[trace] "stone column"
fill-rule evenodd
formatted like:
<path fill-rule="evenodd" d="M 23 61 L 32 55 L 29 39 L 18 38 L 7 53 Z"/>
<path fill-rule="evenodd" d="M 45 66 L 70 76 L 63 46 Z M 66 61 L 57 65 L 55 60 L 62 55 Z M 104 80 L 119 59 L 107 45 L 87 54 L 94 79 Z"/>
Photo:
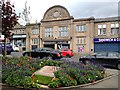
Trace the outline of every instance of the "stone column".
<path fill-rule="evenodd" d="M 55 44 L 54 48 L 55 46 L 55 50 L 57 50 L 57 44 Z"/>

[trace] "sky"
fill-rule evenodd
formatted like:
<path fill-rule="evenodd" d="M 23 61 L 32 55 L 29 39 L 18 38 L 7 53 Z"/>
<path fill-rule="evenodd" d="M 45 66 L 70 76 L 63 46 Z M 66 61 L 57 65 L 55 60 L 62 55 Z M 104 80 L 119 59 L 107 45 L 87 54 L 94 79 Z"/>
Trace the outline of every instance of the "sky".
<path fill-rule="evenodd" d="M 55 5 L 60 5 L 66 8 L 70 14 L 72 16 L 76 19 L 85 18 L 93 17 L 98 18 L 113 17 L 118 16 L 118 4 L 119 0 L 88 0 L 90 1 L 86 0 L 27 0 L 27 6 L 30 7 L 30 19 L 31 23 L 40 22 L 43 17 L 44 13 L 51 7 Z M 22 13 L 23 9 L 25 6 L 25 4 L 26 0 L 11 0 L 12 3 L 14 3 L 16 12 L 17 14 Z M 19 22 L 21 23 L 25 23 L 24 20 L 20 19 Z"/>

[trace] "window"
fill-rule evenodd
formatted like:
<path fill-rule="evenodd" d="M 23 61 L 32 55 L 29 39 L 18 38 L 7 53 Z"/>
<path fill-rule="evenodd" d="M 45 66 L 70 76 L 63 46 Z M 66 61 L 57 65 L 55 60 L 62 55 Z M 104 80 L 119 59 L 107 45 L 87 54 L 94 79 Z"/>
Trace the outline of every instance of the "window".
<path fill-rule="evenodd" d="M 86 25 L 77 25 L 76 27 L 76 31 L 79 32 L 86 31 Z"/>
<path fill-rule="evenodd" d="M 53 37 L 53 28 L 46 28 L 45 31 L 45 37 Z"/>
<path fill-rule="evenodd" d="M 106 25 L 98 25 L 98 35 L 106 35 Z"/>
<path fill-rule="evenodd" d="M 59 36 L 64 37 L 64 36 L 68 36 L 68 27 L 60 27 L 59 30 Z"/>
<path fill-rule="evenodd" d="M 32 40 L 32 44 L 38 44 L 38 39 L 37 38 L 33 38 Z"/>
<path fill-rule="evenodd" d="M 111 34 L 114 35 L 120 33 L 119 28 L 119 24 L 115 23 L 111 24 Z"/>
<path fill-rule="evenodd" d="M 33 28 L 32 30 L 32 34 L 39 34 L 39 30 L 37 28 Z"/>
<path fill-rule="evenodd" d="M 32 50 L 36 49 L 37 47 L 37 45 L 32 45 Z"/>
<path fill-rule="evenodd" d="M 86 44 L 86 38 L 84 37 L 79 37 L 81 38 L 77 38 L 77 44 Z"/>

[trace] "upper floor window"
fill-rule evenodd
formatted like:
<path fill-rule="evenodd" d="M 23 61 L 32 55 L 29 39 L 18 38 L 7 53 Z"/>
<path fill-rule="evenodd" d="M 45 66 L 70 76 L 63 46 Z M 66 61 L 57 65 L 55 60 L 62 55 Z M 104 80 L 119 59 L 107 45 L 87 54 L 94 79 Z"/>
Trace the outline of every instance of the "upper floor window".
<path fill-rule="evenodd" d="M 33 38 L 32 40 L 32 44 L 38 44 L 38 38 Z"/>
<path fill-rule="evenodd" d="M 106 35 L 106 25 L 105 24 L 103 25 L 98 25 L 98 35 Z"/>
<path fill-rule="evenodd" d="M 76 31 L 79 32 L 86 31 L 86 25 L 77 25 L 76 27 Z"/>
<path fill-rule="evenodd" d="M 39 29 L 35 28 L 32 29 L 32 34 L 39 34 Z"/>
<path fill-rule="evenodd" d="M 86 38 L 84 37 L 81 37 L 77 38 L 77 44 L 86 44 Z"/>
<path fill-rule="evenodd" d="M 119 28 L 119 24 L 118 23 L 115 23 L 111 24 L 111 34 L 114 35 L 120 33 Z"/>
<path fill-rule="evenodd" d="M 60 27 L 59 30 L 59 36 L 64 37 L 64 36 L 68 36 L 68 27 Z"/>
<path fill-rule="evenodd" d="M 53 37 L 53 28 L 45 28 L 45 37 Z"/>

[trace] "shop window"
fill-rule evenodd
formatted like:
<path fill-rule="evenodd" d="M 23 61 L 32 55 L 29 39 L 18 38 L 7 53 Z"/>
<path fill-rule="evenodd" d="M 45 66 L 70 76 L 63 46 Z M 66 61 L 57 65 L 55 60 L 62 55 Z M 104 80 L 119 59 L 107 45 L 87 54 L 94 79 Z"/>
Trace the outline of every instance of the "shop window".
<path fill-rule="evenodd" d="M 76 31 L 79 32 L 86 31 L 86 25 L 77 25 L 76 27 Z"/>
<path fill-rule="evenodd" d="M 46 28 L 45 31 L 45 37 L 53 37 L 53 28 Z"/>
<path fill-rule="evenodd" d="M 103 25 L 98 25 L 98 35 L 106 35 L 106 25 L 105 24 Z"/>
<path fill-rule="evenodd" d="M 68 36 L 68 27 L 60 27 L 59 30 L 59 36 L 62 37 Z"/>

